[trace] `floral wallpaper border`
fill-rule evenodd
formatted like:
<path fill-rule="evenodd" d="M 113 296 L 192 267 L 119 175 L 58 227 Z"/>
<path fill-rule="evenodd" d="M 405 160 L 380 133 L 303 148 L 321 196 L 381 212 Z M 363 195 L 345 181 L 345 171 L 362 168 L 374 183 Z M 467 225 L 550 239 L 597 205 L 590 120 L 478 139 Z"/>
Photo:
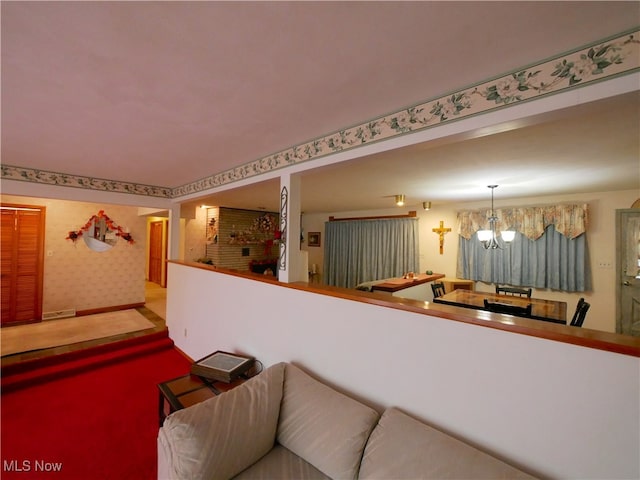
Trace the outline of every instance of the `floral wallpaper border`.
<path fill-rule="evenodd" d="M 133 194 L 156 197 L 172 198 L 172 189 L 167 187 L 154 186 L 111 180 L 94 178 L 26 168 L 6 165 L 0 166 L 2 179 L 16 180 L 44 184 L 104 191 Z"/>
<path fill-rule="evenodd" d="M 434 127 L 449 122 L 513 105 L 613 77 L 632 73 L 640 69 L 639 29 L 632 31 L 555 58 L 426 102 L 313 140 L 261 158 L 229 170 L 174 188 L 170 188 L 91 178 L 2 165 L 2 178 L 48 184 L 169 198 L 176 198 L 245 179 L 288 166 L 312 160 L 374 142 Z"/>

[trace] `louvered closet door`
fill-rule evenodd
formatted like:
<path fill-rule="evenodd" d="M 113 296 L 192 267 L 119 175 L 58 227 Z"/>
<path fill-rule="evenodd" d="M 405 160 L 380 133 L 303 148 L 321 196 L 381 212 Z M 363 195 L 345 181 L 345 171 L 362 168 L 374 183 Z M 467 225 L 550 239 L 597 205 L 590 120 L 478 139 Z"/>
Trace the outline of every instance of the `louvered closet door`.
<path fill-rule="evenodd" d="M 44 225 L 44 208 L 16 207 L 2 205 L 1 262 L 1 322 L 2 326 L 18 323 L 40 321 L 42 314 L 43 255 Z"/>
<path fill-rule="evenodd" d="M 0 251 L 0 273 L 1 287 L 0 291 L 1 299 L 1 324 L 9 323 L 10 319 L 15 318 L 15 312 L 12 313 L 12 306 L 14 295 L 15 285 L 12 281 L 14 268 L 12 267 L 14 254 L 13 249 L 14 243 L 13 239 L 14 235 L 14 225 L 16 221 L 15 211 L 2 209 L 1 211 L 1 219 L 0 232 L 1 236 Z"/>

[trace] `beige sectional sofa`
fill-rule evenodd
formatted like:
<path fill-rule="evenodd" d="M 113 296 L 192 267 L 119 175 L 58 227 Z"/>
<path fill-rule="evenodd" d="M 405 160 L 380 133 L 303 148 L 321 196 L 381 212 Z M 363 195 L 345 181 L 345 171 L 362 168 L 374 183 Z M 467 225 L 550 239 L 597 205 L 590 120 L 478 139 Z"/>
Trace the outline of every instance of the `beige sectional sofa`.
<path fill-rule="evenodd" d="M 292 364 L 280 363 L 272 366 L 235 389 L 196 405 L 176 412 L 167 417 L 158 437 L 158 476 L 159 480 L 222 479 L 370 479 L 467 478 L 503 479 L 533 478 L 527 474 L 477 449 L 415 419 L 395 408 L 389 408 L 382 414 L 316 380 Z"/>

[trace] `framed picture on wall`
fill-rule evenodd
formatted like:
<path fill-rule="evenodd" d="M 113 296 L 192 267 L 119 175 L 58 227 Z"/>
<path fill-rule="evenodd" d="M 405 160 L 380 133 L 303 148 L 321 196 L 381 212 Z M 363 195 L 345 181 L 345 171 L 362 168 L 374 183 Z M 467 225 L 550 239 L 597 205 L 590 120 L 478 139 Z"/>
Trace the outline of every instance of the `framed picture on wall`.
<path fill-rule="evenodd" d="M 321 233 L 319 232 L 309 232 L 308 237 L 308 246 L 316 247 L 320 247 L 321 243 Z"/>

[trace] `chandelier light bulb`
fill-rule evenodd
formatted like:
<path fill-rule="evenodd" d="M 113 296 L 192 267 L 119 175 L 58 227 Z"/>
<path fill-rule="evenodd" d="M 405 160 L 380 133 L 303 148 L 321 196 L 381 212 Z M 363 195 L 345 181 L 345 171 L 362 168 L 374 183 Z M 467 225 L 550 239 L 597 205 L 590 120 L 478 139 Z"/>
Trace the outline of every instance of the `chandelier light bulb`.
<path fill-rule="evenodd" d="M 479 241 L 481 241 L 485 249 L 501 249 L 503 248 L 498 241 L 497 237 L 496 224 L 499 218 L 495 215 L 494 206 L 494 190 L 499 185 L 487 185 L 491 190 L 491 208 L 490 215 L 488 219 L 489 225 L 489 229 L 477 231 L 477 237 Z M 515 236 L 515 231 L 509 230 L 499 232 L 503 242 L 508 243 L 514 240 Z"/>

